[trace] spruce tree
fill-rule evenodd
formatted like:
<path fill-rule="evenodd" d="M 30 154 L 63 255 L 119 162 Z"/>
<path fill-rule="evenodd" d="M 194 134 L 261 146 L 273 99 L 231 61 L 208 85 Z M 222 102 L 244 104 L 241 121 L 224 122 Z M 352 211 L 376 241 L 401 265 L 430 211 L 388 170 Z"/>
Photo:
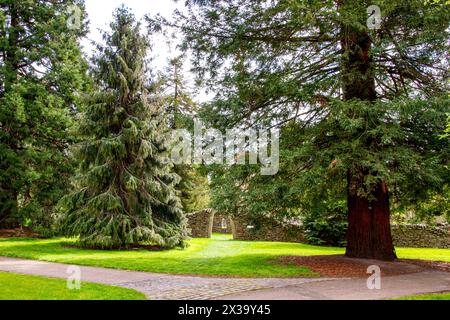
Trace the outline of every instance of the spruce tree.
<path fill-rule="evenodd" d="M 183 245 L 186 238 L 186 220 L 174 186 L 179 178 L 173 173 L 165 158 L 167 141 L 166 136 L 167 127 L 161 103 L 151 97 L 146 88 L 150 87 L 146 80 L 146 55 L 149 48 L 146 37 L 140 34 L 140 25 L 126 8 L 122 7 L 115 11 L 110 33 L 104 33 L 105 46 L 99 46 L 99 54 L 95 57 L 93 74 L 97 91 L 88 97 L 88 106 L 81 120 L 80 131 L 83 141 L 77 148 L 77 158 L 80 162 L 79 174 L 75 181 L 76 191 L 62 200 L 62 207 L 65 212 L 61 222 L 61 229 L 66 236 L 79 236 L 80 246 L 108 249 L 119 248 L 127 248 L 131 246 L 145 244 L 168 248 Z"/>

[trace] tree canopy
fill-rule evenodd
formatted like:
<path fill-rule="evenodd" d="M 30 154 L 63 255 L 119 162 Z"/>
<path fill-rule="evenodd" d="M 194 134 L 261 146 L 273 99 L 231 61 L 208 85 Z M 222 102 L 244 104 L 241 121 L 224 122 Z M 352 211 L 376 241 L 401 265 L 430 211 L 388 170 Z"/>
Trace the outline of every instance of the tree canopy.
<path fill-rule="evenodd" d="M 448 26 L 449 6 L 443 2 L 409 1 L 301 1 L 205 0 L 187 2 L 189 12 L 178 12 L 172 20 L 149 16 L 149 28 L 154 31 L 167 27 L 177 28 L 184 33 L 183 48 L 193 54 L 193 65 L 199 79 L 216 93 L 216 97 L 203 111 L 203 116 L 220 129 L 229 127 L 288 126 L 295 129 L 285 130 L 286 145 L 282 155 L 282 175 L 271 178 L 256 176 L 251 168 L 239 168 L 219 174 L 222 203 L 234 213 L 237 209 L 262 214 L 274 214 L 298 212 L 305 197 L 329 193 L 347 194 L 349 225 L 347 255 L 391 259 L 395 258 L 389 228 L 389 209 L 392 195 L 403 201 L 414 201 L 442 188 L 448 181 L 448 140 L 439 138 L 445 128 L 448 110 L 448 63 L 444 58 L 448 48 Z M 379 28 L 370 28 L 369 5 L 377 5 L 381 10 Z"/>
<path fill-rule="evenodd" d="M 86 65 L 82 57 L 78 41 L 86 34 L 84 5 L 81 1 L 73 0 L 58 1 L 10 0 L 1 0 L 0 5 L 0 192 L 0 226 L 14 226 L 26 224 L 29 220 L 36 227 L 40 225 L 48 229 L 52 223 L 50 217 L 54 205 L 68 188 L 68 178 L 72 172 L 72 165 L 67 155 L 67 147 L 74 141 L 68 130 L 72 124 L 72 115 L 80 107 L 79 92 L 86 89 Z M 77 4 L 77 17 L 71 17 L 68 9 Z M 71 22 L 79 24 L 73 27 Z"/>

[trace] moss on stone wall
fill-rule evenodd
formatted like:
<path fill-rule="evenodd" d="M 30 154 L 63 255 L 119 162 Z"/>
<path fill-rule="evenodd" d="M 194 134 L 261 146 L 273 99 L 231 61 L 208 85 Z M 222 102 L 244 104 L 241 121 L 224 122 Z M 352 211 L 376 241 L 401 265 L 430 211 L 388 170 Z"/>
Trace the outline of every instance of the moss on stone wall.
<path fill-rule="evenodd" d="M 394 245 L 400 247 L 427 248 L 450 248 L 450 233 L 448 228 L 441 228 L 433 227 L 422 225 L 392 225 L 392 233 Z"/>

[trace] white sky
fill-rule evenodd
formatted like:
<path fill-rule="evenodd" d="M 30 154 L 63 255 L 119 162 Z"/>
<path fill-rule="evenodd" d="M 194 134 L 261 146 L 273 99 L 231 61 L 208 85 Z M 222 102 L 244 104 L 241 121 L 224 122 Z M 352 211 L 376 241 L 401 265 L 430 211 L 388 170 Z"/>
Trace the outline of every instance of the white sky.
<path fill-rule="evenodd" d="M 86 8 L 88 15 L 90 31 L 86 40 L 82 42 L 85 52 L 88 57 L 92 55 L 94 48 L 91 44 L 91 41 L 98 42 L 102 41 L 100 30 L 109 30 L 109 24 L 112 19 L 112 14 L 114 10 L 123 4 L 132 10 L 137 19 L 141 19 L 147 14 L 153 15 L 160 14 L 166 18 L 171 18 L 172 14 L 175 9 L 182 11 L 184 7 L 184 0 L 175 1 L 171 0 L 85 0 Z M 151 56 L 153 59 L 152 68 L 161 71 L 166 66 L 169 59 L 178 55 L 179 53 L 176 49 L 175 45 L 169 46 L 166 40 L 163 36 L 152 37 L 152 49 Z M 203 102 L 212 99 L 212 93 L 208 94 L 203 89 L 199 89 L 192 92 L 196 101 Z M 190 64 L 187 58 L 185 62 L 185 79 L 190 87 L 193 88 L 193 75 L 189 73 Z"/>
<path fill-rule="evenodd" d="M 109 24 L 112 19 L 112 12 L 122 4 L 123 4 L 132 10 L 138 19 L 142 19 L 145 14 L 155 15 L 159 13 L 166 18 L 170 18 L 175 9 L 182 9 L 184 6 L 184 1 L 175 2 L 171 0 L 85 0 L 88 15 L 90 32 L 87 39 L 82 43 L 85 52 L 89 57 L 92 53 L 93 48 L 90 44 L 90 41 L 101 42 L 101 34 L 98 29 L 109 30 Z M 152 56 L 155 60 L 155 65 L 160 66 L 164 66 L 169 58 L 176 55 L 174 48 L 169 48 L 163 37 L 158 37 L 153 44 Z"/>

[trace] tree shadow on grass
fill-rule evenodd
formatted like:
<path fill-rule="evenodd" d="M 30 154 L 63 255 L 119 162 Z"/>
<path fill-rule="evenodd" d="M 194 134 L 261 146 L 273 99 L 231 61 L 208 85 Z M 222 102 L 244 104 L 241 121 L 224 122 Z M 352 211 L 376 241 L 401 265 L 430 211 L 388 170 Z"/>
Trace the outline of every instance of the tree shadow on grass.
<path fill-rule="evenodd" d="M 145 250 L 113 251 L 98 250 L 74 248 L 65 246 L 74 242 L 58 240 L 40 240 L 17 239 L 7 244 L 0 242 L 0 256 L 3 255 L 21 258 L 64 263 L 129 270 L 174 274 L 180 275 L 244 277 L 314 277 L 319 275 L 301 266 L 279 264 L 276 260 L 276 255 L 248 253 L 240 251 L 232 255 L 220 256 L 204 255 L 186 250 L 152 251 Z"/>

